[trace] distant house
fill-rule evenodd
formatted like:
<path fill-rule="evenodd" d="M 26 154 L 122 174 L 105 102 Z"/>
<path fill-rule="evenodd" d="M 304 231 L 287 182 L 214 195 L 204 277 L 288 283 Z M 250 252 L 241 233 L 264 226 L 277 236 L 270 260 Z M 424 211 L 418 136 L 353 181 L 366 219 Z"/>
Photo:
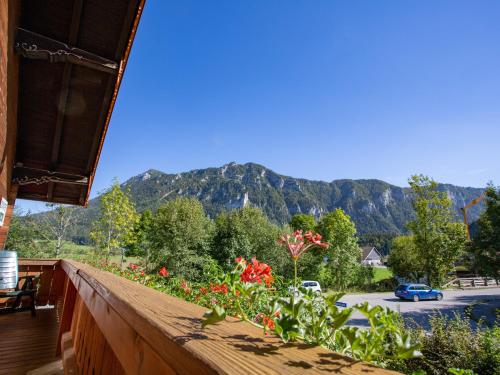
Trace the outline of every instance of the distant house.
<path fill-rule="evenodd" d="M 361 264 L 365 265 L 380 266 L 383 264 L 382 261 L 382 256 L 378 250 L 375 247 L 371 246 L 367 246 L 360 248 L 362 249 L 362 253 Z"/>

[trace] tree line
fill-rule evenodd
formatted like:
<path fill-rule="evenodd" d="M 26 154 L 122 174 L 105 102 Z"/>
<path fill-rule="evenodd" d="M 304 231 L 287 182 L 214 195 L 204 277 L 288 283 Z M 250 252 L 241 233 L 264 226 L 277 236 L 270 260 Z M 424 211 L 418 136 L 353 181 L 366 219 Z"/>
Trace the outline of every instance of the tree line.
<path fill-rule="evenodd" d="M 313 230 L 321 234 L 324 240 L 332 244 L 328 250 L 312 252 L 303 257 L 299 265 L 301 277 L 317 279 L 325 286 L 342 290 L 365 280 L 371 274 L 360 264 L 361 256 L 355 225 L 343 210 L 338 209 L 325 215 L 318 221 L 311 215 L 295 215 L 289 224 L 283 227 L 272 223 L 260 209 L 253 207 L 246 207 L 221 213 L 213 220 L 207 216 L 200 201 L 193 198 L 179 198 L 165 203 L 154 212 L 148 210 L 137 214 L 127 192 L 122 190 L 118 184 L 114 184 L 102 197 L 99 216 L 92 226 L 91 237 L 94 242 L 97 255 L 105 259 L 118 250 L 124 249 L 127 256 L 136 256 L 142 258 L 148 270 L 153 271 L 165 265 L 170 271 L 191 280 L 201 279 L 207 267 L 216 266 L 228 271 L 234 265 L 234 259 L 240 256 L 249 259 L 254 257 L 272 266 L 274 274 L 290 279 L 292 269 L 289 258 L 277 241 L 282 233 L 297 230 L 307 231 Z"/>

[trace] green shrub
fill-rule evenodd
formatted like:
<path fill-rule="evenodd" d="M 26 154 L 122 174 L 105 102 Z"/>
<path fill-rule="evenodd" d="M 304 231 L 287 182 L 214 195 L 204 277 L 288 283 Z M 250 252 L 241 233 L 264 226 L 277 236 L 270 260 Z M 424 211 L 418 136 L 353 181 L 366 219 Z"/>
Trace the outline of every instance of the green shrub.
<path fill-rule="evenodd" d="M 483 375 L 500 375 L 500 329 L 497 324 L 492 328 L 480 326 L 476 329 L 471 328 L 470 320 L 457 314 L 452 318 L 438 314 L 430 318 L 430 332 L 425 332 L 421 327 L 408 329 L 412 337 L 421 344 L 422 357 L 401 361 L 392 362 L 389 367 L 407 374 L 422 370 L 428 375 L 449 374 L 448 370 L 452 368 L 471 370 L 475 373 Z"/>

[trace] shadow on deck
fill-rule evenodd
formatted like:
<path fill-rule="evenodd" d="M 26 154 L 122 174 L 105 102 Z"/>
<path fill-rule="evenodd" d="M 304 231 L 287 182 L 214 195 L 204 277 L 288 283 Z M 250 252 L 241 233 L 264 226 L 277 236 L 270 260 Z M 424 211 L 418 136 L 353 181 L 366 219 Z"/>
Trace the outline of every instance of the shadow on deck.
<path fill-rule="evenodd" d="M 7 374 L 11 375 L 20 374 L 26 374 L 26 372 L 40 367 L 46 364 L 56 361 L 55 353 L 59 326 L 57 309 L 54 308 L 50 309 L 38 309 L 36 317 L 32 317 L 29 311 L 4 315 L 0 315 L 0 375 Z"/>

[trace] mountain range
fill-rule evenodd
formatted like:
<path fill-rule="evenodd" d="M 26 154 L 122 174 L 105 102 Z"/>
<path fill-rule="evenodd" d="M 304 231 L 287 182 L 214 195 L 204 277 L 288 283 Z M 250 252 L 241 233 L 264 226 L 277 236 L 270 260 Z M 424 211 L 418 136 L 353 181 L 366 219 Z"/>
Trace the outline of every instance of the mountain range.
<path fill-rule="evenodd" d="M 223 211 L 249 206 L 260 207 L 272 222 L 279 224 L 287 223 L 294 214 L 303 213 L 311 214 L 318 218 L 322 215 L 339 207 L 349 214 L 356 225 L 359 234 L 380 233 L 396 234 L 405 232 L 406 223 L 413 218 L 411 191 L 406 187 L 399 187 L 380 180 L 372 179 L 342 179 L 329 182 L 308 180 L 281 175 L 263 166 L 254 163 L 238 164 L 233 162 L 218 168 L 199 169 L 183 173 L 171 174 L 151 169 L 124 182 L 121 186 L 129 191 L 138 211 L 149 209 L 154 210 L 166 201 L 181 197 L 195 197 L 202 203 L 208 215 L 212 217 Z M 452 201 L 457 220 L 461 219 L 460 208 L 482 194 L 483 188 L 461 187 L 448 184 L 440 184 L 439 189 L 447 192 Z M 72 234 L 73 238 L 85 240 L 87 236 L 89 225 L 98 212 L 98 204 L 100 197 L 90 200 L 88 208 L 78 210 L 79 222 Z M 477 219 L 483 206 L 479 204 L 468 211 L 470 222 Z"/>

